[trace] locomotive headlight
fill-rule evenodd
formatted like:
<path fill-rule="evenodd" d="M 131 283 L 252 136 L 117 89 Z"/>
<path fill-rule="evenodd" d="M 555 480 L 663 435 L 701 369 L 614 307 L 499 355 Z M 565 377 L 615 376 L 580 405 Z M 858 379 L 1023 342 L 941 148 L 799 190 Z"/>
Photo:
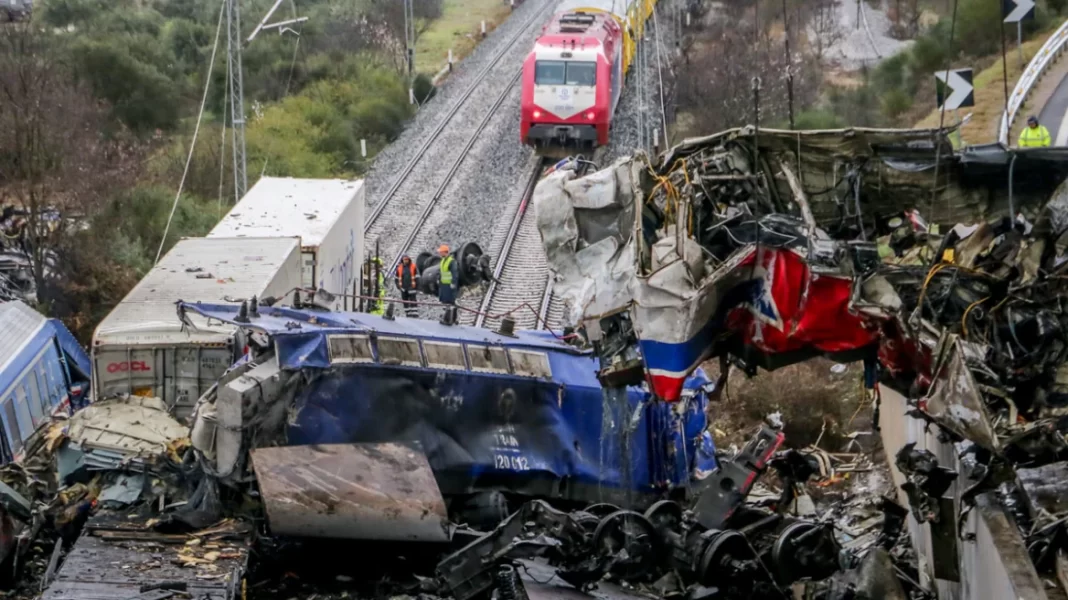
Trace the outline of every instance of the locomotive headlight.
<path fill-rule="evenodd" d="M 533 118 L 537 119 L 541 117 L 542 115 L 541 111 L 537 110 L 534 110 L 533 113 Z"/>
<path fill-rule="evenodd" d="M 586 113 L 586 116 L 587 120 L 594 120 L 595 116 L 595 112 L 594 111 L 590 111 Z"/>

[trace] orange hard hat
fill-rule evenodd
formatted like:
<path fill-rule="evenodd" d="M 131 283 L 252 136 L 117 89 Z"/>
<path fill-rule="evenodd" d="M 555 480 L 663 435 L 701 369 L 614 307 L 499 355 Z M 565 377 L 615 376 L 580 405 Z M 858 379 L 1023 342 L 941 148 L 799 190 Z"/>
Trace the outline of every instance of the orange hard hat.
<path fill-rule="evenodd" d="M 446 244 L 442 244 L 438 249 L 439 252 L 449 252 L 449 246 Z"/>

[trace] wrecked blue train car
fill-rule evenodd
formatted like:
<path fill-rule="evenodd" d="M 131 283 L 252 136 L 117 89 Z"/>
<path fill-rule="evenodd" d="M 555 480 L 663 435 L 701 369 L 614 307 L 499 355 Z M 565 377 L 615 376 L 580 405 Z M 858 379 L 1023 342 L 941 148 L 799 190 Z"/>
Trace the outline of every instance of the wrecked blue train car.
<path fill-rule="evenodd" d="M 248 329 L 250 350 L 247 362 L 234 368 L 198 403 L 192 442 L 222 477 L 242 478 L 253 468 L 271 516 L 272 494 L 289 494 L 288 501 L 273 504 L 290 507 L 296 501 L 309 502 L 308 488 L 330 488 L 331 506 L 317 511 L 338 513 L 335 497 L 391 488 L 386 483 L 365 481 L 376 473 L 373 466 L 352 470 L 353 481 L 338 481 L 337 469 L 363 461 L 382 462 L 382 453 L 352 450 L 349 446 L 415 442 L 452 514 L 466 514 L 466 522 L 491 522 L 508 514 L 509 507 L 532 497 L 641 506 L 672 493 L 683 494 L 691 482 L 715 470 L 715 450 L 706 428 L 707 378 L 700 371 L 686 381 L 685 401 L 672 405 L 654 401 L 646 390 L 634 387 L 618 393 L 603 390 L 596 377 L 597 358 L 548 332 L 517 331 L 511 336 L 479 328 L 442 325 L 433 321 L 274 307 L 243 310 L 237 306 L 179 303 L 179 315 L 190 312 Z M 386 468 L 381 476 L 392 477 L 397 468 Z M 398 494 L 412 495 L 401 481 Z M 300 448 L 287 455 L 277 447 Z M 313 456 L 314 449 L 333 448 Z M 427 507 L 441 507 L 429 499 Z"/>
<path fill-rule="evenodd" d="M 0 462 L 5 463 L 20 459 L 37 431 L 50 420 L 53 414 L 80 408 L 87 397 L 90 378 L 90 362 L 88 356 L 71 333 L 58 320 L 48 319 L 20 301 L 14 300 L 0 303 L 0 330 L 3 334 L 4 344 L 0 346 L 0 447 Z"/>

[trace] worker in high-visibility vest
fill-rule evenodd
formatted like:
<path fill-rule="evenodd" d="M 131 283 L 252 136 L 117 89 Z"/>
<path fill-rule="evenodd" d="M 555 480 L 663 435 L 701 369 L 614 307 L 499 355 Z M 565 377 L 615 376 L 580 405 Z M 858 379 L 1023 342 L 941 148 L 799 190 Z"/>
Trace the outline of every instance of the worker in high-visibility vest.
<path fill-rule="evenodd" d="M 455 322 L 455 303 L 458 289 L 459 269 L 455 260 L 449 253 L 449 245 L 443 244 L 438 248 L 441 261 L 439 265 L 440 273 L 440 282 L 438 294 L 440 302 L 446 306 L 442 318 L 442 322 L 448 324 Z"/>
<path fill-rule="evenodd" d="M 1039 123 L 1035 115 L 1030 115 L 1027 120 L 1027 127 L 1021 132 L 1018 143 L 1018 146 L 1022 148 L 1041 147 L 1049 147 L 1051 144 L 1051 137 L 1047 128 Z"/>
<path fill-rule="evenodd" d="M 382 317 L 385 313 L 385 295 L 386 295 L 383 263 L 380 257 L 377 256 L 373 258 L 373 267 L 377 280 L 377 284 L 373 293 L 378 297 L 373 302 L 371 309 L 370 314 Z"/>
<path fill-rule="evenodd" d="M 401 298 L 404 303 L 405 312 L 408 317 L 417 316 L 417 308 L 415 304 L 409 304 L 416 301 L 416 292 L 418 279 L 416 265 L 411 259 L 409 255 L 404 255 L 397 267 L 397 271 L 395 275 L 395 283 L 401 294 Z"/>

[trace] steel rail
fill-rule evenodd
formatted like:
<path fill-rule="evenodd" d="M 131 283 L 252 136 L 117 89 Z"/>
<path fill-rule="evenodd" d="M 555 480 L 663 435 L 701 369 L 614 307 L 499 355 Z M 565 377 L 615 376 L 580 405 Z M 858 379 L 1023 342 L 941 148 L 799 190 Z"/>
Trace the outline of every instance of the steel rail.
<path fill-rule="evenodd" d="M 474 92 L 489 75 L 505 55 L 512 50 L 518 40 L 530 30 L 531 26 L 539 22 L 548 8 L 557 4 L 552 0 L 547 0 L 544 5 L 533 14 L 518 30 L 495 56 L 491 62 L 483 68 L 476 79 L 455 102 L 446 115 L 431 133 L 395 179 L 390 187 L 374 206 L 364 225 L 364 234 L 368 233 L 384 211 L 387 205 L 411 174 L 415 167 L 451 121 Z"/>
<path fill-rule="evenodd" d="M 548 325 L 549 309 L 552 297 L 552 289 L 553 279 L 551 273 L 547 273 L 546 282 L 538 315 L 539 321 L 536 329 L 549 329 Z"/>
<path fill-rule="evenodd" d="M 500 253 L 497 258 L 493 274 L 493 279 L 482 299 L 474 325 L 481 328 L 484 324 L 488 310 L 496 293 L 503 270 L 514 245 L 520 225 L 525 215 L 537 184 L 542 174 L 550 161 L 544 157 L 535 161 L 534 167 L 512 220 L 506 237 Z"/>

